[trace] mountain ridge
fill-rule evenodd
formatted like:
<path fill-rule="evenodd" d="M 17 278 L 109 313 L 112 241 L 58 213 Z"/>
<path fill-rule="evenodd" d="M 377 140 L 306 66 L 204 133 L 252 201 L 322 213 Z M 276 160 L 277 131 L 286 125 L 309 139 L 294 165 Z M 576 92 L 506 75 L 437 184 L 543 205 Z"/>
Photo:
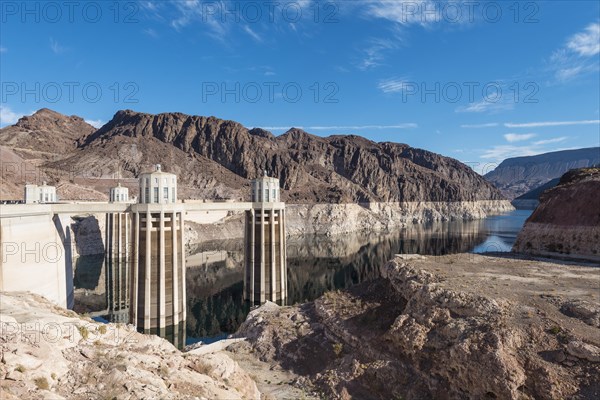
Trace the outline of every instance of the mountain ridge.
<path fill-rule="evenodd" d="M 247 129 L 238 122 L 211 117 L 172 113 L 149 114 L 128 110 L 119 110 L 109 122 L 93 132 L 83 129 L 74 149 L 57 155 L 54 159 L 44 163 L 42 168 L 52 171 L 55 182 L 65 179 L 64 171 L 86 171 L 97 177 L 109 178 L 118 174 L 124 178 L 132 178 L 155 163 L 162 163 L 166 169 L 180 175 L 181 197 L 212 198 L 247 198 L 249 194 L 249 181 L 265 171 L 280 178 L 283 200 L 297 203 L 351 203 L 429 201 L 453 202 L 502 199 L 501 193 L 471 169 L 457 160 L 404 144 L 388 142 L 378 143 L 363 137 L 352 135 L 316 136 L 294 127 L 278 137 L 261 128 Z M 0 131 L 0 144 L 4 133 L 5 128 Z M 133 195 L 137 192 L 137 187 L 132 186 Z"/>
<path fill-rule="evenodd" d="M 530 156 L 517 157 L 505 159 L 494 169 L 483 177 L 500 189 L 505 196 L 512 200 L 544 184 L 553 179 L 558 178 L 571 169 L 590 167 L 600 162 L 600 147 L 584 148 L 551 152 Z"/>

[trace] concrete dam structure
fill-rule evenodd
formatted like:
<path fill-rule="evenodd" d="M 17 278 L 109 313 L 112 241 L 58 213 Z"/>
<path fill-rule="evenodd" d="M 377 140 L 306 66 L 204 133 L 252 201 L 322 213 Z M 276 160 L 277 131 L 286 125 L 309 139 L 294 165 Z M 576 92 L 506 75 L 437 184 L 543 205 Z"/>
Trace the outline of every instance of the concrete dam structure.
<path fill-rule="evenodd" d="M 176 342 L 185 343 L 186 297 L 184 222 L 186 213 L 204 211 L 244 211 L 246 215 L 244 299 L 260 304 L 268 300 L 283 303 L 287 296 L 287 278 L 285 221 L 285 204 L 279 201 L 279 179 L 264 176 L 252 181 L 252 202 L 229 202 L 177 201 L 177 176 L 163 171 L 158 164 L 153 172 L 145 173 L 139 177 L 140 193 L 137 203 L 130 201 L 127 188 L 119 186 L 110 189 L 109 203 L 88 202 L 0 205 L 0 291 L 29 291 L 39 294 L 64 307 L 73 308 L 73 234 L 67 222 L 69 217 L 90 214 L 105 214 L 105 262 L 106 298 L 111 321 L 132 323 L 142 332 L 174 337 Z"/>

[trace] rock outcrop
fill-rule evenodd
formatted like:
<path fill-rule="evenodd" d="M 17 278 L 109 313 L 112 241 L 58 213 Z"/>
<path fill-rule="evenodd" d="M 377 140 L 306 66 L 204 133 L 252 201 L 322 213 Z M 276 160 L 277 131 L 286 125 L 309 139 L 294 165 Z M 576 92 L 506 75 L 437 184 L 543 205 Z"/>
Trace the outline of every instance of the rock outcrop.
<path fill-rule="evenodd" d="M 591 167 L 600 163 L 600 147 L 571 150 L 566 150 L 541 154 L 532 156 L 509 158 L 503 161 L 492 171 L 486 174 L 485 178 L 499 188 L 508 199 L 514 199 L 544 184 L 553 179 L 558 178 L 569 170 L 578 168 Z"/>
<path fill-rule="evenodd" d="M 515 243 L 513 251 L 539 255 L 577 257 L 600 260 L 600 215 L 597 204 L 600 197 L 600 168 L 588 168 L 570 171 L 562 176 L 557 186 L 544 192 L 540 198 L 540 204 L 526 222 Z"/>
<path fill-rule="evenodd" d="M 261 395 L 253 379 L 228 356 L 221 352 L 199 355 L 182 353 L 167 341 L 156 336 L 139 334 L 130 326 L 97 323 L 89 319 L 82 318 L 75 313 L 55 306 L 41 297 L 30 293 L 1 293 L 0 298 L 0 390 L 2 399 L 88 399 L 92 398 L 167 399 L 260 399 Z"/>
<path fill-rule="evenodd" d="M 583 297 L 596 308 L 600 302 L 600 273 L 597 269 L 516 259 L 463 254 L 439 257 L 409 256 L 398 257 L 381 268 L 383 278 L 358 285 L 342 292 L 329 292 L 314 302 L 292 307 L 282 307 L 269 303 L 251 312 L 237 334 L 247 338 L 251 346 L 250 352 L 264 361 L 272 362 L 303 376 L 306 385 L 322 391 L 324 397 L 338 398 L 385 399 L 395 398 L 412 399 L 475 399 L 490 398 L 513 399 L 593 399 L 600 393 L 597 377 L 599 373 L 600 330 L 589 324 L 589 313 L 582 311 L 586 320 L 574 314 L 567 315 L 561 305 Z M 556 279 L 566 284 L 557 289 Z"/>

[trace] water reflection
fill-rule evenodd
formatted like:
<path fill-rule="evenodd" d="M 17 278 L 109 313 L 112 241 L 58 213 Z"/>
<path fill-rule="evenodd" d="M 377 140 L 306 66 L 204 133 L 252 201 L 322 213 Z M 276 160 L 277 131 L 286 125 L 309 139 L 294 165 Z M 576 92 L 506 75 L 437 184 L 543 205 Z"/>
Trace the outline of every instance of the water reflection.
<path fill-rule="evenodd" d="M 507 252 L 511 251 L 512 247 L 516 240 L 516 238 L 525 221 L 531 214 L 533 210 L 517 210 L 503 215 L 489 217 L 483 220 L 484 230 L 488 232 L 488 236 L 484 242 L 475 247 L 472 251 L 476 253 L 491 252 Z"/>
<path fill-rule="evenodd" d="M 464 222 L 454 222 L 417 225 L 392 234 L 364 235 L 346 235 L 334 237 L 324 237 L 314 236 L 289 239 L 287 245 L 288 253 L 288 305 L 313 300 L 327 291 L 346 288 L 358 283 L 378 277 L 380 266 L 396 254 L 407 253 L 417 253 L 427 255 L 438 255 L 474 251 L 509 251 L 524 221 L 530 213 L 525 210 L 483 220 Z M 235 331 L 247 314 L 249 307 L 242 299 L 243 283 L 243 242 L 230 240 L 201 244 L 193 251 L 194 255 L 188 258 L 187 286 L 188 294 L 188 310 L 187 333 L 190 341 L 214 337 Z"/>
<path fill-rule="evenodd" d="M 288 305 L 313 300 L 329 290 L 341 289 L 378 277 L 380 266 L 396 254 L 405 253 L 417 253 L 427 255 L 438 255 L 474 251 L 509 251 L 519 230 L 531 211 L 519 210 L 512 213 L 479 221 L 439 223 L 414 226 L 392 234 L 346 235 L 335 237 L 324 237 L 314 236 L 289 239 L 287 244 L 288 266 Z M 196 246 L 186 260 L 187 320 L 185 326 L 171 327 L 168 332 L 157 332 L 180 346 L 200 340 L 209 341 L 235 331 L 245 319 L 251 307 L 243 300 L 244 244 L 242 239 L 207 242 Z M 108 264 L 114 269 L 120 264 L 104 262 L 103 257 L 79 257 L 75 270 L 76 306 L 80 312 L 96 311 L 109 321 L 122 322 L 128 320 L 128 312 L 121 293 L 128 288 L 122 269 L 106 273 Z"/>

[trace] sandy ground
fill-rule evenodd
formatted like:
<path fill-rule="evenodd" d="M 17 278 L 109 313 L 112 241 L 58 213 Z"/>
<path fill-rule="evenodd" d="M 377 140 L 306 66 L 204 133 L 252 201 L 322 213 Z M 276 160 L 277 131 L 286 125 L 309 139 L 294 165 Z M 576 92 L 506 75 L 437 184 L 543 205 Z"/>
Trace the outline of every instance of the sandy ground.
<path fill-rule="evenodd" d="M 253 354 L 250 346 L 246 344 L 237 345 L 225 353 L 237 362 L 244 371 L 246 371 L 255 382 L 264 400 L 314 400 L 321 399 L 317 395 L 305 389 L 299 388 L 305 385 L 294 385 L 300 377 L 292 372 L 281 368 L 277 363 L 262 362 Z"/>
<path fill-rule="evenodd" d="M 511 253 L 490 253 L 485 255 L 473 254 L 459 254 L 435 257 L 431 256 L 410 262 L 417 267 L 429 271 L 442 278 L 441 286 L 448 288 L 468 292 L 488 297 L 508 299 L 529 307 L 539 316 L 545 325 L 554 323 L 558 326 L 579 336 L 585 337 L 591 342 L 600 347 L 600 336 L 598 328 L 589 325 L 576 318 L 568 317 L 560 311 L 561 304 L 570 300 L 582 300 L 600 306 L 600 264 L 537 258 Z M 514 315 L 514 322 L 521 324 L 532 324 L 536 318 L 528 312 L 526 315 Z"/>

